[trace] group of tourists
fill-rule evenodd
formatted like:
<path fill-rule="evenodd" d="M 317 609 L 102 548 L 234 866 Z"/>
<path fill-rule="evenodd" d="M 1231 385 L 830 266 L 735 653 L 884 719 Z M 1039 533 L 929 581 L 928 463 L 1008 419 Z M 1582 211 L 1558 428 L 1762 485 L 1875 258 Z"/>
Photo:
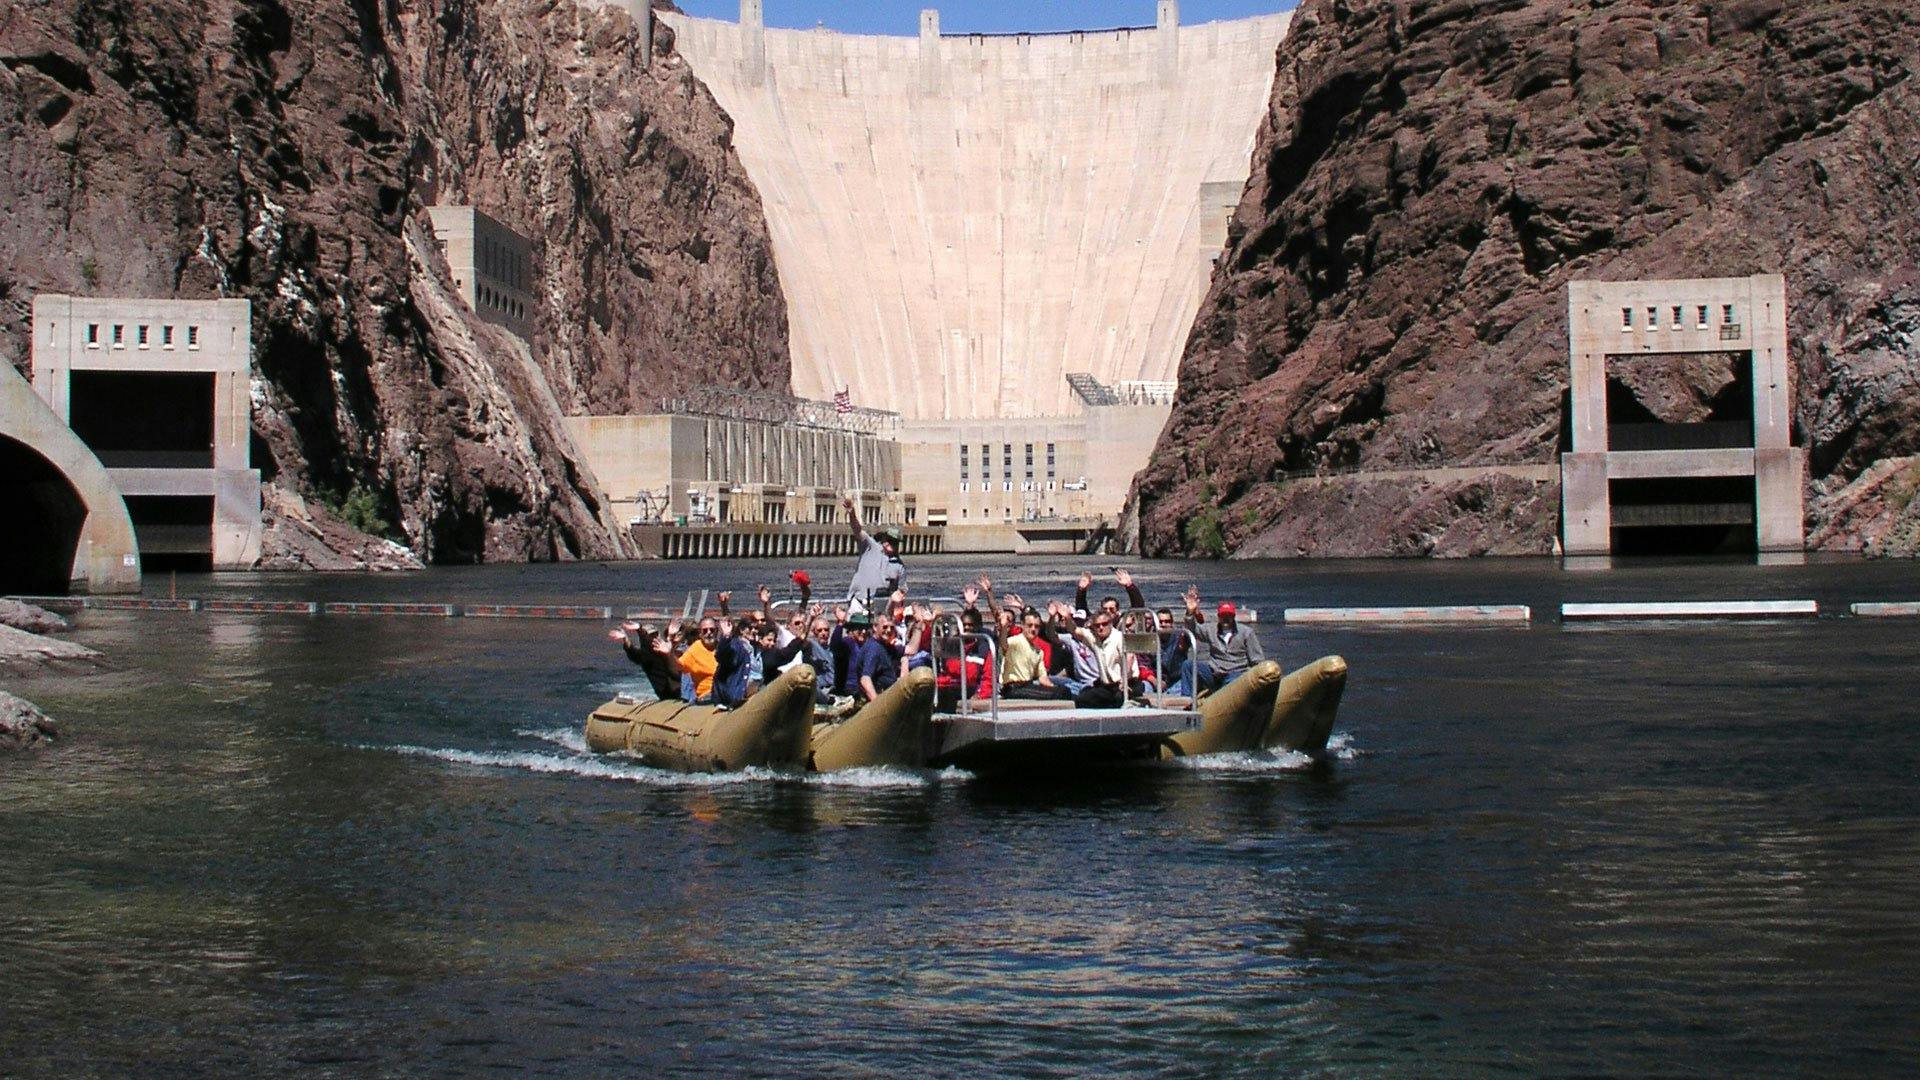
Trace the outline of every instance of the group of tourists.
<path fill-rule="evenodd" d="M 608 634 L 643 671 L 660 699 L 734 707 L 786 670 L 802 663 L 814 669 L 819 705 L 849 712 L 876 698 L 916 667 L 932 668 L 942 698 L 1001 696 L 1007 699 L 1070 701 L 1079 708 L 1117 708 L 1151 690 L 1192 698 L 1226 685 L 1266 658 L 1255 632 L 1239 625 L 1234 603 L 1218 603 L 1211 622 L 1204 620 L 1197 586 L 1183 594 L 1184 619 L 1169 606 L 1151 610 L 1128 570 L 1112 569 L 1126 602 L 1111 594 L 1089 607 L 1093 575 L 1082 572 L 1074 599 L 1029 603 L 1016 593 L 998 596 L 985 575 L 962 590 L 958 612 L 944 612 L 937 604 L 909 602 L 897 528 L 867 533 L 850 499 L 842 501 L 857 540 L 860 560 L 847 595 L 830 602 L 814 601 L 810 576 L 803 569 L 790 574 L 798 599 L 775 603 L 768 585 L 757 589 L 758 609 L 735 614 L 730 591 L 717 594 L 719 615 L 670 621 L 662 631 L 630 620 Z M 1153 652 L 1130 652 L 1125 638 L 1131 633 L 1135 649 L 1151 634 Z M 947 631 L 935 633 L 944 617 Z"/>

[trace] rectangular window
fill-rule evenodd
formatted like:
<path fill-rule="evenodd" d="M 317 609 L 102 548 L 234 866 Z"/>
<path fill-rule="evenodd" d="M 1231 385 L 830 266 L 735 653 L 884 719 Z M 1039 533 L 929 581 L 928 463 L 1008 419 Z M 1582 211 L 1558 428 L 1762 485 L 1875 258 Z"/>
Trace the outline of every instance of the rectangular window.
<path fill-rule="evenodd" d="M 86 342 L 87 346 L 97 348 L 99 345 L 99 324 L 88 324 L 86 334 Z"/>
<path fill-rule="evenodd" d="M 1029 468 L 1033 465 L 1034 459 L 1034 444 L 1025 444 L 1025 463 Z"/>
<path fill-rule="evenodd" d="M 1707 329 L 1709 324 L 1709 309 L 1707 305 L 1699 305 L 1697 309 L 1697 328 L 1703 330 Z"/>
<path fill-rule="evenodd" d="M 1622 330 L 1631 330 L 1634 324 L 1633 315 L 1633 310 L 1630 306 L 1621 308 L 1622 320 Z"/>
<path fill-rule="evenodd" d="M 1671 310 L 1671 328 L 1676 331 L 1682 329 L 1683 321 L 1683 307 L 1679 305 L 1674 305 Z"/>
<path fill-rule="evenodd" d="M 162 326 L 162 346 L 166 348 L 172 348 L 174 345 L 174 327 L 170 324 Z"/>
<path fill-rule="evenodd" d="M 963 480 L 960 484 L 960 489 L 962 493 L 967 493 L 970 489 L 969 481 Z"/>
<path fill-rule="evenodd" d="M 124 331 L 124 325 L 118 324 L 114 324 L 112 328 L 112 345 L 116 348 L 123 347 L 125 338 Z"/>
<path fill-rule="evenodd" d="M 1657 307 L 1650 306 L 1646 309 L 1647 319 L 1646 331 L 1650 332 L 1654 332 L 1658 330 L 1659 326 L 1658 311 Z"/>
<path fill-rule="evenodd" d="M 145 324 L 141 324 L 136 329 L 136 341 L 139 348 L 146 348 L 149 346 L 149 341 L 150 327 Z"/>
<path fill-rule="evenodd" d="M 187 329 L 187 346 L 190 350 L 199 348 L 199 326 L 189 325 Z"/>
<path fill-rule="evenodd" d="M 1735 309 L 1732 304 L 1723 305 L 1723 324 L 1731 325 L 1735 323 Z"/>

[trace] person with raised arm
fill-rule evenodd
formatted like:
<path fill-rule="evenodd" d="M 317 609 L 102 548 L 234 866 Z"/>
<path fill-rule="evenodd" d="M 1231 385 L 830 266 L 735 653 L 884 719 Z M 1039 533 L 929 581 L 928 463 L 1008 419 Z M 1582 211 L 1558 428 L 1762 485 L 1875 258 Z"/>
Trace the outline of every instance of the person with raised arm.
<path fill-rule="evenodd" d="M 1187 612 L 1186 626 L 1195 636 L 1198 647 L 1188 666 L 1183 664 L 1183 678 L 1195 691 L 1216 690 L 1230 683 L 1267 658 L 1255 632 L 1237 625 L 1237 609 L 1230 601 L 1218 604 L 1215 624 L 1205 625 L 1200 618 L 1200 595 L 1196 584 L 1183 595 Z"/>
<path fill-rule="evenodd" d="M 874 598 L 905 591 L 906 570 L 898 554 L 904 536 L 898 528 L 890 526 L 871 536 L 862 525 L 852 496 L 843 496 L 842 505 L 858 545 L 858 563 L 849 587 L 848 600 L 870 610 Z"/>
<path fill-rule="evenodd" d="M 622 623 L 620 628 L 609 631 L 609 637 L 621 646 L 630 661 L 641 667 L 658 699 L 664 701 L 682 700 L 682 672 L 672 645 L 679 637 L 681 625 L 678 620 L 671 621 L 663 634 L 656 634 L 651 627 L 630 620 Z"/>

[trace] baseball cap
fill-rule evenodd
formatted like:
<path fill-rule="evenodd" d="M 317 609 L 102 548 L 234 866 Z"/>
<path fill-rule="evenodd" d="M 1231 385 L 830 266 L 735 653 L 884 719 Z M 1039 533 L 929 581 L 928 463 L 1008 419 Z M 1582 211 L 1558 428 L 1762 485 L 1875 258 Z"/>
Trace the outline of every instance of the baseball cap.
<path fill-rule="evenodd" d="M 1088 616 L 1086 609 L 1081 608 L 1077 608 L 1073 610 L 1072 614 L 1075 621 L 1085 621 Z"/>
<path fill-rule="evenodd" d="M 1223 602 L 1217 607 L 1217 616 L 1231 618 L 1236 616 L 1236 610 L 1235 605 L 1229 602 Z"/>
<path fill-rule="evenodd" d="M 897 527 L 890 526 L 881 530 L 878 534 L 879 538 L 892 541 L 898 545 L 904 539 L 901 530 Z"/>

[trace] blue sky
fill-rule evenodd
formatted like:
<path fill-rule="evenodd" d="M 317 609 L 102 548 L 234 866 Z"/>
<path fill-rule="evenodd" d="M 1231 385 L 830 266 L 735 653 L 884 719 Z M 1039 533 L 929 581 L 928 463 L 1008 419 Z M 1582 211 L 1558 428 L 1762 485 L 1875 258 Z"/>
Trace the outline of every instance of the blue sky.
<path fill-rule="evenodd" d="M 840 32 L 911 36 L 917 34 L 919 10 L 929 7 L 940 9 L 943 33 L 1043 31 L 1153 25 L 1157 6 L 1154 0 L 871 0 L 867 2 L 836 2 L 832 0 L 764 0 L 766 25 L 777 27 L 811 28 L 820 23 Z M 1297 0 L 1181 0 L 1181 22 L 1189 24 L 1273 13 L 1293 8 Z M 677 0 L 682 9 L 693 15 L 732 21 L 738 18 L 739 0 Z"/>

